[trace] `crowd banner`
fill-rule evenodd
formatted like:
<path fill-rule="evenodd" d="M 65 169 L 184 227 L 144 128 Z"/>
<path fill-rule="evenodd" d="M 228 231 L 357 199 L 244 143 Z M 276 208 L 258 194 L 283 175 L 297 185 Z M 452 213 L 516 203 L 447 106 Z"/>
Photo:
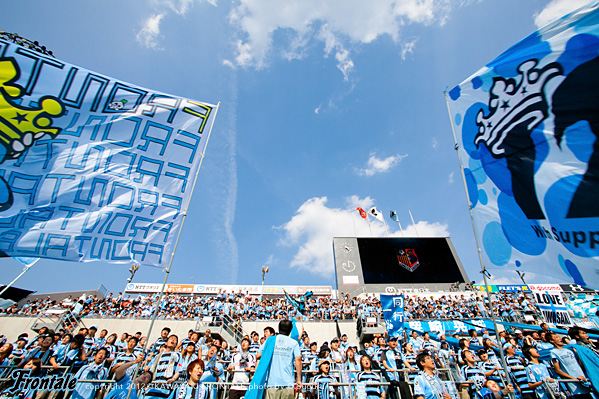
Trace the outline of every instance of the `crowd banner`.
<path fill-rule="evenodd" d="M 569 300 L 566 304 L 567 307 L 573 316 L 577 318 L 586 318 L 590 316 L 596 316 L 599 311 L 599 295 L 593 294 L 574 294 Z"/>
<path fill-rule="evenodd" d="M 454 334 L 452 333 L 467 334 L 472 329 L 479 332 L 483 330 L 493 331 L 495 330 L 493 321 L 489 319 L 474 319 L 472 320 L 461 321 L 453 320 L 441 320 L 419 321 L 408 321 L 406 327 L 407 329 L 416 331 L 421 333 L 428 332 L 434 332 L 442 334 Z"/>
<path fill-rule="evenodd" d="M 380 295 L 381 306 L 387 330 L 390 337 L 401 337 L 404 330 L 404 295 Z"/>
<path fill-rule="evenodd" d="M 556 288 L 551 289 L 551 284 L 546 287 L 531 285 L 536 302 L 542 314 L 545 321 L 556 325 L 567 326 L 572 326 L 573 324 L 570 318 L 568 310 L 563 296 L 561 287 L 558 284 Z"/>
<path fill-rule="evenodd" d="M 166 267 L 169 262 L 190 198 L 218 106 L 153 91 L 108 77 L 4 41 L 0 41 L 0 256 L 38 257 L 83 262 L 99 260 L 108 262 Z"/>
<path fill-rule="evenodd" d="M 592 288 L 599 288 L 599 275 L 596 270 L 599 253 L 599 172 L 599 103 L 599 3 L 596 1 L 535 32 L 513 46 L 459 85 L 447 92 L 446 96 L 470 205 L 484 264 L 487 269 L 519 270 L 556 277 L 562 281 Z"/>

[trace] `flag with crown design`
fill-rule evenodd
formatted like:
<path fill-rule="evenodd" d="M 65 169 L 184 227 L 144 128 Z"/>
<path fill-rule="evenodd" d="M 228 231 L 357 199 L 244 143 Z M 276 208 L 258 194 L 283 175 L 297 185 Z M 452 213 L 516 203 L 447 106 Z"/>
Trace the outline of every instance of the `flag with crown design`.
<path fill-rule="evenodd" d="M 596 272 L 599 258 L 599 2 L 594 2 L 536 31 L 513 46 L 462 83 L 446 93 L 473 216 L 486 269 L 522 270 L 555 277 L 567 282 L 599 288 L 599 276 Z"/>

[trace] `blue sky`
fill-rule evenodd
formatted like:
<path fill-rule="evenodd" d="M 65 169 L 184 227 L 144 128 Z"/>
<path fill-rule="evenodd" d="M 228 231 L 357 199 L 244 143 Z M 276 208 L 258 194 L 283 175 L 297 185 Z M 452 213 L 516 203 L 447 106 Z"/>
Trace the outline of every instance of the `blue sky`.
<path fill-rule="evenodd" d="M 221 103 L 169 278 L 170 283 L 260 284 L 262 264 L 271 266 L 266 284 L 334 285 L 332 238 L 338 236 L 385 236 L 384 226 L 374 219 L 369 227 L 354 210 L 358 205 L 365 209 L 375 206 L 384 213 L 389 235 L 401 235 L 398 226 L 388 218 L 389 210 L 395 210 L 406 235 L 450 236 L 470 279 L 481 281 L 479 263 L 443 91 L 452 88 L 527 34 L 585 3 L 579 0 L 521 0 L 483 1 L 417 0 L 364 2 L 344 0 L 247 0 L 228 2 L 216 0 L 90 1 L 40 2 L 23 0 L 5 3 L 0 28 L 36 40 L 53 50 L 57 58 L 140 86 L 209 103 Z M 123 290 L 129 267 L 99 263 L 69 263 L 41 259 L 16 285 L 41 292 L 92 289 L 103 283 L 110 291 Z M 135 277 L 136 282 L 163 282 L 162 269 L 142 268 Z M 20 273 L 21 266 L 12 259 L 1 259 L 4 284 Z M 496 283 L 519 282 L 515 272 L 492 272 Z M 545 276 L 527 275 L 527 282 L 554 282 Z M 409 209 L 417 224 L 412 226 Z"/>

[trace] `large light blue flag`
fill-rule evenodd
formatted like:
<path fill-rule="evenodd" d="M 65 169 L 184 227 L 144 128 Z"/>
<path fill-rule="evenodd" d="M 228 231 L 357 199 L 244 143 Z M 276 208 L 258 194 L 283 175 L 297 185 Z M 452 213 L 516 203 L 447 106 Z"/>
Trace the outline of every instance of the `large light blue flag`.
<path fill-rule="evenodd" d="M 385 322 L 389 337 L 402 337 L 404 329 L 404 295 L 380 295 L 381 306 Z"/>
<path fill-rule="evenodd" d="M 528 271 L 599 289 L 599 275 L 597 271 L 599 256 L 599 4 L 594 2 L 537 31 L 512 47 L 448 93 L 448 102 L 457 139 L 472 210 L 486 267 Z"/>
<path fill-rule="evenodd" d="M 102 75 L 0 40 L 0 255 L 80 261 L 100 260 L 128 264 L 133 261 L 143 265 L 162 266 L 168 262 L 188 203 L 215 112 L 215 106 L 153 91 Z"/>

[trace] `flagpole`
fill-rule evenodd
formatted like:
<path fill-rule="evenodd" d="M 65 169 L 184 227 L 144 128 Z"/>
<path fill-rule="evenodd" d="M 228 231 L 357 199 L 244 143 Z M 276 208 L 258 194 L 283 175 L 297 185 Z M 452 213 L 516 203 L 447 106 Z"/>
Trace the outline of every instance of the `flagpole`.
<path fill-rule="evenodd" d="M 452 133 L 454 138 L 455 148 L 457 155 L 466 196 L 467 199 L 469 212 L 480 264 L 485 286 L 485 290 L 494 327 L 497 341 L 499 348 L 502 365 L 507 378 L 509 374 L 502 343 L 499 334 L 498 326 L 491 296 L 490 296 L 486 273 L 487 273 L 482 256 L 482 253 L 478 238 L 476 226 L 474 220 L 471 203 L 469 195 L 462 162 L 459 150 L 459 146 L 451 114 L 449 103 L 447 97 L 448 95 L 446 90 L 444 93 L 451 126 Z M 510 398 L 514 398 L 514 394 L 510 393 Z"/>
<path fill-rule="evenodd" d="M 0 293 L 0 299 L 4 293 L 21 277 L 35 264 L 35 262 L 28 265 L 25 265 L 22 271 L 16 278 L 3 288 L 1 292 Z"/>
<path fill-rule="evenodd" d="M 369 219 L 366 219 L 368 223 L 369 229 L 371 236 L 372 238 L 373 236 L 370 223 Z"/>
<path fill-rule="evenodd" d="M 409 211 L 409 212 L 413 225 L 414 226 L 417 237 L 419 237 L 419 235 L 417 231 L 416 224 L 415 224 L 413 216 L 410 210 Z"/>
<path fill-rule="evenodd" d="M 384 215 L 383 217 L 381 212 L 381 215 L 385 231 L 386 237 L 388 237 L 388 230 L 386 224 L 384 220 Z"/>
<path fill-rule="evenodd" d="M 168 265 L 164 270 L 165 271 L 165 275 L 155 307 L 149 327 L 146 336 L 147 338 L 141 353 L 145 354 L 150 340 L 150 335 L 158 315 L 161 303 L 174 258 L 183 227 L 191 201 L 192 196 L 196 186 L 197 180 L 205 154 L 206 149 L 217 114 L 220 106 L 220 101 L 214 110 L 214 114 L 206 138 L 196 173 L 191 190 L 188 203 L 182 213 L 182 218 L 181 222 Z M 126 399 L 130 399 L 131 394 L 135 381 L 139 372 L 140 367 L 136 367 L 130 383 Z"/>
<path fill-rule="evenodd" d="M 401 234 L 403 238 L 404 234 L 401 224 L 399 220 L 399 218 L 396 212 L 395 211 L 391 211 L 390 218 L 398 223 L 401 233 Z M 394 215 L 395 217 L 395 218 L 393 217 Z"/>

